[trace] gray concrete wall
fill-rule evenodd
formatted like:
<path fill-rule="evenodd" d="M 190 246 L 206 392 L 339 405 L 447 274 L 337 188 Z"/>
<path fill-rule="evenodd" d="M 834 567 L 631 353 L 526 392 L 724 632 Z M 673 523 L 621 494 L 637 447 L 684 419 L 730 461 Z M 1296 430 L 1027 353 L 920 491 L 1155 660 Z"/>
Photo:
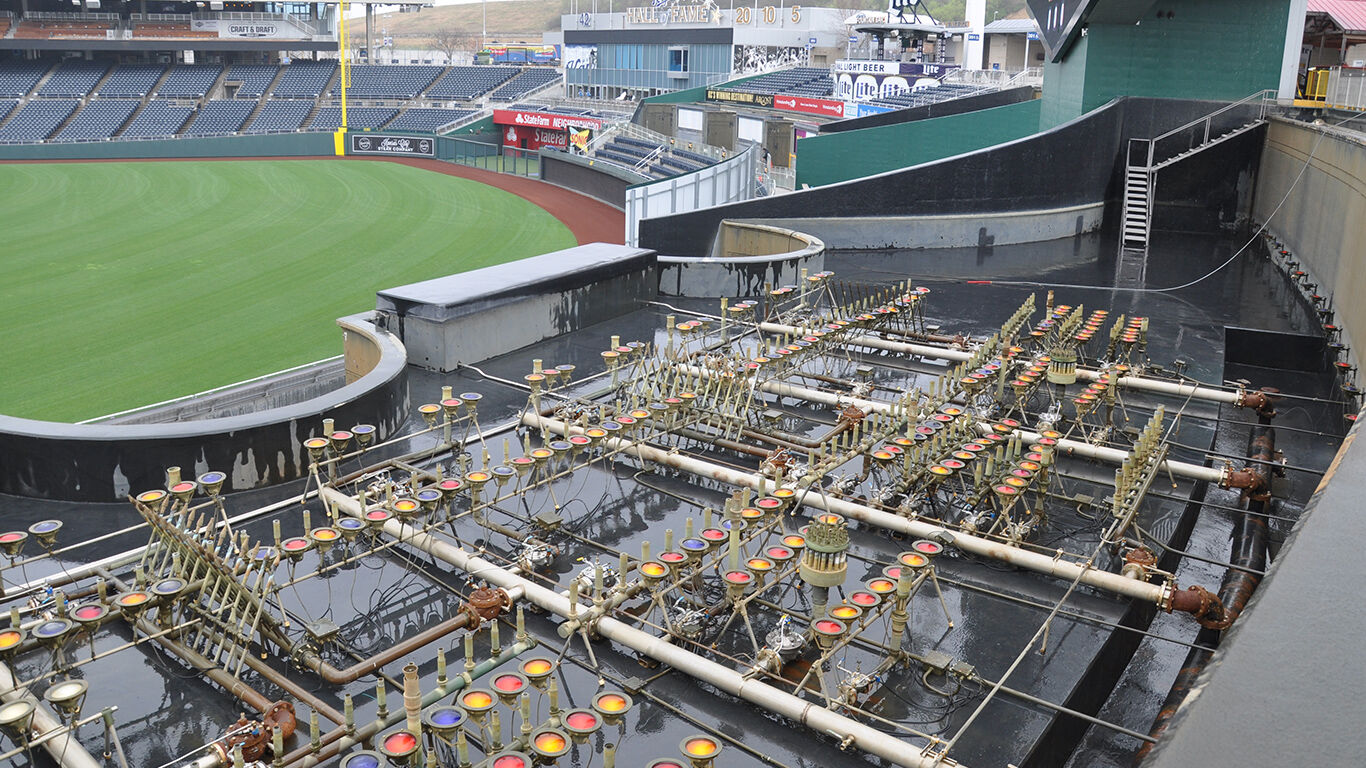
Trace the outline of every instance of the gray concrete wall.
<path fill-rule="evenodd" d="M 722 226 L 711 256 L 702 258 L 678 257 L 659 257 L 658 293 L 667 296 L 707 297 L 756 295 L 762 292 L 765 285 L 798 284 L 803 269 L 813 272 L 824 269 L 825 245 L 820 239 L 798 231 L 754 223 L 725 221 Z"/>
<path fill-rule="evenodd" d="M 1366 302 L 1354 300 L 1366 286 L 1366 135 L 1324 126 L 1316 126 L 1276 118 L 1268 127 L 1252 214 L 1302 263 L 1302 267 L 1320 287 L 1319 294 L 1335 297 L 1336 324 L 1343 328 L 1343 339 L 1349 346 L 1349 360 L 1360 366 L 1362 358 L 1355 346 L 1366 341 Z"/>
<path fill-rule="evenodd" d="M 600 243 L 593 243 L 505 264 L 380 291 L 376 302 L 381 325 L 402 337 L 410 363 L 435 371 L 453 371 L 459 364 L 483 360 L 633 311 L 656 295 L 656 259 L 653 251 Z"/>

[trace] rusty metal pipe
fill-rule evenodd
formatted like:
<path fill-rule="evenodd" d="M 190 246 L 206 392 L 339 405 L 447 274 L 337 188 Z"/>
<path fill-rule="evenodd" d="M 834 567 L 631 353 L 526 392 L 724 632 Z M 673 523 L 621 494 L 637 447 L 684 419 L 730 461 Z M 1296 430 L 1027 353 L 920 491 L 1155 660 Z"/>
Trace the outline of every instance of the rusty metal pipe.
<path fill-rule="evenodd" d="M 363 660 L 345 669 L 338 669 L 325 662 L 312 651 L 302 653 L 300 657 L 301 666 L 318 673 L 328 683 L 339 685 L 349 683 L 431 643 L 469 625 L 469 614 L 463 612 Z"/>

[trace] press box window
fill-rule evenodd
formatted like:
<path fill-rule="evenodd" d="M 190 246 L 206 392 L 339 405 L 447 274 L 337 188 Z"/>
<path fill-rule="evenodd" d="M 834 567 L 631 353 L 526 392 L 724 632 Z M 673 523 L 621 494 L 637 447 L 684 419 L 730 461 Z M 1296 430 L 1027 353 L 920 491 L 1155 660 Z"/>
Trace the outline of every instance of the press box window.
<path fill-rule="evenodd" d="M 684 47 L 676 47 L 668 49 L 669 57 L 668 71 L 670 77 L 686 77 L 689 71 L 689 50 Z"/>

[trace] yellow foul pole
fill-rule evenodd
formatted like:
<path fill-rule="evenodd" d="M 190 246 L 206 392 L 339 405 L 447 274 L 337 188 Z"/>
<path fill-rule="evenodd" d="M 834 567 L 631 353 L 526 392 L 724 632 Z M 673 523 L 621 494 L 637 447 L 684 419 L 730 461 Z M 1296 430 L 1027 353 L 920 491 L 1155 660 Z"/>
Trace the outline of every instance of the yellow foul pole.
<path fill-rule="evenodd" d="M 341 73 L 341 132 L 345 133 L 348 127 L 347 114 L 347 89 L 349 85 L 349 71 L 347 53 L 347 40 L 345 20 L 346 2 L 339 2 L 339 46 Z"/>

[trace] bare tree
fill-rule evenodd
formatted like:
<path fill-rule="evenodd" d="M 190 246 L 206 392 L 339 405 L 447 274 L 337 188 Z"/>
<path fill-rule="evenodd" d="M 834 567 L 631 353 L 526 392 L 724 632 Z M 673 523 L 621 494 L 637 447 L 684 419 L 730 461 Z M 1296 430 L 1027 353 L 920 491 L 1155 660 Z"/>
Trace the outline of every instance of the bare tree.
<path fill-rule="evenodd" d="M 432 43 L 434 48 L 445 55 L 448 63 L 453 63 L 455 52 L 472 48 L 474 44 L 475 36 L 465 29 L 453 27 L 443 27 L 436 30 L 433 34 Z"/>

